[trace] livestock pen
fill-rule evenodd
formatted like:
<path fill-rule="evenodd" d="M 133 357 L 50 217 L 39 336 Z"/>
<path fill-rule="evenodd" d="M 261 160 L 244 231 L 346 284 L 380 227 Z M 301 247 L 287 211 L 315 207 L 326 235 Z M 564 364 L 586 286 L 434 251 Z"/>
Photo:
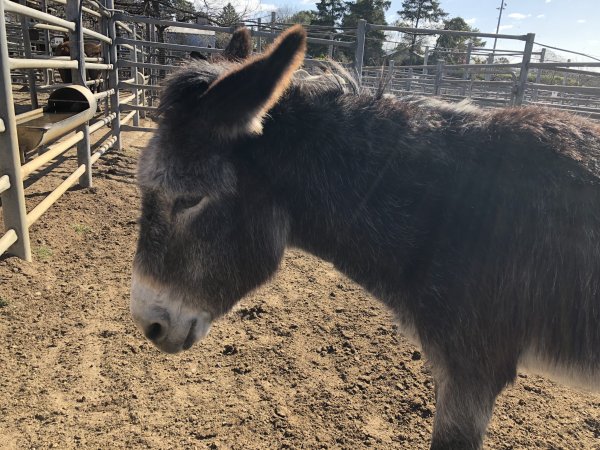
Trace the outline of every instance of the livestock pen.
<path fill-rule="evenodd" d="M 121 150 L 121 131 L 154 131 L 150 123 L 140 126 L 140 118 L 151 117 L 156 110 L 162 79 L 192 52 L 215 54 L 223 50 L 212 46 L 200 46 L 159 42 L 155 28 L 160 27 L 182 32 L 232 33 L 236 27 L 222 27 L 199 23 L 177 22 L 130 14 L 114 10 L 112 1 L 83 0 L 86 6 L 75 0 L 46 0 L 24 3 L 1 0 L 0 19 L 0 90 L 0 184 L 5 230 L 0 242 L 0 254 L 8 252 L 27 260 L 31 259 L 29 228 L 60 196 L 76 183 L 83 187 L 92 186 L 92 165 L 109 149 Z M 308 43 L 326 48 L 329 56 L 337 55 L 339 49 L 352 57 L 343 64 L 354 75 L 363 90 L 373 91 L 382 87 L 386 92 L 400 97 L 406 95 L 437 96 L 454 102 L 466 98 L 486 107 L 532 104 L 560 108 L 595 118 L 600 117 L 600 88 L 592 86 L 548 85 L 541 78 L 543 71 L 558 71 L 566 76 L 596 78 L 599 72 L 581 69 L 600 67 L 600 63 L 544 62 L 545 48 L 534 52 L 535 34 L 515 35 L 404 28 L 370 24 L 360 19 L 355 31 L 342 33 L 309 26 Z M 366 43 L 373 31 L 469 37 L 486 37 L 523 42 L 523 51 L 493 50 L 498 55 L 511 55 L 521 60 L 502 64 L 494 63 L 490 52 L 485 64 L 476 63 L 470 56 L 485 53 L 485 49 L 469 46 L 464 64 L 447 64 L 442 60 L 433 61 L 426 51 L 423 65 L 396 66 L 393 60 L 379 67 L 367 66 Z M 84 124 L 56 125 L 35 148 L 28 148 L 22 135 L 44 115 L 44 108 L 39 105 L 40 98 L 69 85 L 55 82 L 55 69 L 72 70 L 74 85 L 87 87 L 102 84 L 106 89 L 93 95 L 94 113 Z M 73 147 L 77 147 L 78 167 L 43 201 L 28 212 L 25 203 L 24 180 Z M 260 51 L 289 25 L 277 23 L 273 15 L 271 23 L 251 22 L 247 24 L 255 41 L 255 51 Z M 52 56 L 51 45 L 61 34 L 73 42 L 70 56 Z M 28 90 L 30 102 L 27 111 L 15 111 L 13 92 L 16 87 Z M 102 44 L 102 58 L 86 57 L 83 43 L 94 40 Z M 327 61 L 306 57 L 304 66 L 316 73 L 327 69 Z M 101 71 L 103 79 L 88 79 L 85 72 L 91 69 Z M 103 131 L 105 135 L 99 140 L 89 136 Z M 55 5 L 51 15 L 47 12 L 50 4 Z M 40 154 L 32 157 L 34 149 Z"/>
<path fill-rule="evenodd" d="M 0 257 L 0 366 L 0 435 L 2 448 L 198 448 L 241 449 L 322 448 L 427 448 L 435 409 L 429 369 L 421 352 L 400 335 L 387 310 L 330 264 L 294 249 L 288 252 L 275 282 L 247 297 L 236 311 L 215 325 L 211 335 L 191 353 L 166 357 L 153 349 L 134 328 L 128 306 L 131 260 L 135 247 L 137 208 L 141 197 L 132 182 L 138 155 L 152 133 L 126 130 L 135 121 L 122 122 L 135 110 L 124 106 L 120 108 L 122 150 L 104 154 L 93 166 L 93 188 L 73 189 L 36 221 L 30 232 L 33 261 Z M 520 374 L 516 383 L 499 400 L 487 440 L 491 448 L 593 448 L 598 447 L 600 399 L 595 395 L 559 386 L 537 376 Z M 118 45 L 120 97 L 130 97 L 135 87 L 147 94 L 139 97 L 138 106 L 155 106 L 162 68 L 137 68 L 148 80 L 136 82 L 126 61 L 135 61 L 130 48 Z M 35 208 L 34 196 L 52 190 L 54 180 L 69 176 L 65 169 L 40 179 L 38 189 L 25 188 L 27 205 Z M 149 44 L 136 54 L 139 62 L 160 64 L 160 55 Z M 143 23 L 138 23 L 136 41 L 156 41 L 156 36 L 148 37 Z M 174 67 L 186 52 L 165 51 Z M 10 71 L 28 88 L 27 69 Z M 154 126 L 142 117 L 155 111 L 140 109 L 140 129 Z M 133 34 L 117 25 L 118 38 L 134 39 Z M 277 34 L 276 24 L 261 24 L 261 31 Z M 23 181 L 43 175 L 55 159 Z M 29 91 L 14 92 L 16 104 L 29 96 Z M 46 104 L 49 89 L 38 91 L 41 106 Z M 78 164 L 74 149 L 67 160 L 76 170 Z M 37 84 L 45 86 L 44 73 L 36 70 Z M 111 106 L 90 124 L 113 113 Z M 93 136 L 114 131 L 104 127 Z M 122 23 L 133 31 L 134 22 Z M 35 156 L 28 154 L 26 164 Z"/>

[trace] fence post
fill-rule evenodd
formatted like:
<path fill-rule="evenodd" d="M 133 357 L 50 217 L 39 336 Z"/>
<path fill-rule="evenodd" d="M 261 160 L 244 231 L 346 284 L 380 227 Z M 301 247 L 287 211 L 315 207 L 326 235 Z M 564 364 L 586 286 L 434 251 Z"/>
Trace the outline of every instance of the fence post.
<path fill-rule="evenodd" d="M 49 30 L 45 29 L 43 31 L 44 40 L 46 48 L 46 56 L 52 56 L 51 48 L 50 43 L 50 37 Z M 53 79 L 52 75 L 53 73 L 53 69 L 44 69 L 44 85 L 48 85 L 53 83 Z M 47 13 L 48 11 L 47 4 L 46 0 L 41 0 L 41 7 L 43 12 Z"/>
<path fill-rule="evenodd" d="M 140 90 L 136 87 L 134 90 L 135 97 L 132 105 L 139 106 L 139 96 Z M 137 84 L 139 83 L 139 73 L 138 68 L 139 67 L 135 66 L 133 75 L 134 83 Z M 139 119 L 140 115 L 139 110 L 136 110 L 133 119 L 133 125 L 137 127 L 139 124 Z M 138 47 L 134 42 L 133 46 L 133 62 L 136 63 L 138 62 L 137 51 Z M 137 24 L 132 22 L 133 40 L 137 42 Z"/>
<path fill-rule="evenodd" d="M 395 61 L 391 58 L 388 63 L 388 81 L 385 87 L 388 92 L 392 92 L 393 78 L 395 70 Z"/>
<path fill-rule="evenodd" d="M 519 76 L 515 98 L 515 105 L 519 106 L 523 104 L 526 86 L 531 58 L 535 37 L 535 33 L 528 33 L 524 50 L 522 63 Z"/>
<path fill-rule="evenodd" d="M 428 65 L 429 53 L 429 46 L 426 46 L 425 49 L 423 64 L 425 66 L 423 69 L 423 74 L 426 75 L 428 74 L 428 70 L 426 66 Z"/>
<path fill-rule="evenodd" d="M 26 58 L 30 59 L 32 58 L 30 37 L 29 34 L 29 24 L 30 20 L 28 16 L 22 15 L 20 20 L 23 40 L 24 52 Z M 37 109 L 39 105 L 38 105 L 36 81 L 36 74 L 34 68 L 27 71 L 27 74 L 32 110 Z M 20 5 L 26 6 L 26 0 L 20 0 Z M 7 45 L 6 42 L 1 45 Z"/>
<path fill-rule="evenodd" d="M 84 43 L 82 23 L 82 2 L 77 0 L 67 0 L 66 10 L 67 20 L 75 22 L 75 30 L 69 33 L 70 47 L 70 54 L 71 60 L 78 60 L 78 69 L 71 69 L 73 84 L 80 85 L 86 87 L 85 55 L 84 50 Z M 87 123 L 77 128 L 83 132 L 83 138 L 77 145 L 77 156 L 78 166 L 85 165 L 85 171 L 78 180 L 81 187 L 92 187 L 92 170 L 89 126 Z"/>
<path fill-rule="evenodd" d="M 491 71 L 494 69 L 489 68 L 485 68 L 484 73 L 484 80 L 486 81 L 490 81 L 491 79 Z M 489 54 L 486 63 L 490 65 L 494 63 L 494 56 L 493 54 Z"/>
<path fill-rule="evenodd" d="M 434 88 L 434 96 L 438 96 L 440 92 L 441 85 L 443 80 L 444 64 L 444 62 L 445 61 L 441 60 L 437 62 L 435 81 Z"/>
<path fill-rule="evenodd" d="M 262 39 L 259 35 L 257 38 L 257 51 L 258 53 L 262 53 Z M 261 29 L 261 18 L 258 18 L 257 21 L 257 29 L 260 33 Z"/>
<path fill-rule="evenodd" d="M 357 26 L 357 33 L 354 66 L 355 71 L 356 69 L 358 85 L 360 86 L 362 81 L 362 73 L 364 54 L 365 41 L 367 28 L 367 22 L 363 19 L 359 19 Z"/>
<path fill-rule="evenodd" d="M 465 60 L 465 64 L 470 64 L 472 51 L 472 41 L 469 41 L 467 48 L 466 56 Z M 464 71 L 463 75 L 463 79 L 466 80 L 469 78 L 470 72 L 468 67 Z"/>
<path fill-rule="evenodd" d="M 5 23 L 4 2 L 0 0 L 0 51 L 0 120 L 4 125 L 4 131 L 0 131 L 0 176 L 8 175 L 11 187 L 0 194 L 3 210 L 3 218 L 6 231 L 13 229 L 17 236 L 17 240 L 7 251 L 27 261 L 31 261 L 31 252 L 29 234 L 26 219 L 26 208 L 23 183 L 21 173 L 20 157 L 14 108 L 7 42 L 8 42 Z"/>
<path fill-rule="evenodd" d="M 113 66 L 109 76 L 109 89 L 115 89 L 111 97 L 111 112 L 116 115 L 111 124 L 112 131 L 116 141 L 113 148 L 120 152 L 122 148 L 121 141 L 120 118 L 119 91 L 119 87 L 118 70 L 117 66 L 118 62 L 116 40 L 117 36 L 116 27 L 116 22 L 114 18 L 114 0 L 106 0 L 106 6 L 111 12 L 108 22 L 108 37 L 112 39 L 112 42 L 110 46 L 110 62 Z"/>
<path fill-rule="evenodd" d="M 536 84 L 539 84 L 541 81 L 542 72 L 542 68 L 541 67 L 537 69 L 536 76 Z M 542 48 L 539 61 L 541 63 L 543 63 L 545 59 L 546 48 Z M 538 96 L 538 88 L 536 87 L 533 92 L 533 100 L 537 102 Z"/>

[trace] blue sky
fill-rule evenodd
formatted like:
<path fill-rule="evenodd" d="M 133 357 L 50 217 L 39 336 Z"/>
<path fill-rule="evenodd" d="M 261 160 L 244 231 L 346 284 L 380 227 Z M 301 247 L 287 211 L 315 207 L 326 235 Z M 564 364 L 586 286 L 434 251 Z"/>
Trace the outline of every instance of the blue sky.
<path fill-rule="evenodd" d="M 589 54 L 600 58 L 600 0 L 505 0 L 507 6 L 504 10 L 501 25 L 501 33 L 510 34 L 524 34 L 531 32 L 536 33 L 536 42 Z M 483 32 L 495 32 L 497 23 L 500 0 L 440 0 L 442 8 L 452 16 L 461 16 L 469 23 Z M 314 9 L 315 2 L 308 0 L 264 0 L 259 8 L 265 12 L 281 7 L 295 10 Z M 389 23 L 397 18 L 396 12 L 401 8 L 402 0 L 392 0 L 392 5 L 387 15 Z M 499 41 L 497 48 L 522 49 L 524 43 L 516 41 Z M 587 59 L 578 56 L 560 54 L 576 61 L 583 61 Z M 487 39 L 487 46 L 491 47 L 494 41 Z"/>

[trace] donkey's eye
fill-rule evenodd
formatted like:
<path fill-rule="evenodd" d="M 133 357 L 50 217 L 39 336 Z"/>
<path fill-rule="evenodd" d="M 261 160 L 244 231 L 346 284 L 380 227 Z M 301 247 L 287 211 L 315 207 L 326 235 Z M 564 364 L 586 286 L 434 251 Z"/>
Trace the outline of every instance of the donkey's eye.
<path fill-rule="evenodd" d="M 173 214 L 175 214 L 182 211 L 193 207 L 200 203 L 204 196 L 183 196 L 185 197 L 180 197 L 176 199 L 173 205 Z"/>

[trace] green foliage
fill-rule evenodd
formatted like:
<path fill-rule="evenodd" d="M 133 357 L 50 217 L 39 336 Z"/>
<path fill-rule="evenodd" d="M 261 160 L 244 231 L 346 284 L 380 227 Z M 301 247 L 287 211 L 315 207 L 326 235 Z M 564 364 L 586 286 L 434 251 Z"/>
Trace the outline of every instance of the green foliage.
<path fill-rule="evenodd" d="M 299 11 L 290 16 L 288 20 L 289 23 L 298 24 L 309 25 L 314 23 L 317 19 L 317 12 L 308 10 L 302 10 L 304 11 Z"/>
<path fill-rule="evenodd" d="M 358 0 L 355 2 L 346 2 L 347 11 L 342 20 L 342 25 L 344 28 L 349 27 L 356 27 L 360 19 L 364 19 L 371 24 L 387 24 L 385 17 L 385 13 L 391 5 L 391 1 L 387 0 Z M 367 65 L 378 65 L 382 63 L 384 54 L 382 47 L 386 37 L 382 31 L 373 31 L 368 33 L 365 45 L 364 63 Z M 346 49 L 343 53 L 349 53 Z"/>
<path fill-rule="evenodd" d="M 53 254 L 53 252 L 49 247 L 45 246 L 40 246 L 35 249 L 34 252 L 37 258 L 41 260 L 46 260 L 50 258 Z"/>
<path fill-rule="evenodd" d="M 320 0 L 320 2 L 316 5 L 317 11 L 315 19 L 310 23 L 315 25 L 332 26 L 336 25 L 343 16 L 346 11 L 346 4 L 341 0 Z"/>
<path fill-rule="evenodd" d="M 440 6 L 439 0 L 404 0 L 402 4 L 402 9 L 398 13 L 401 18 L 410 23 L 412 27 L 417 28 L 421 22 L 437 22 L 448 15 Z"/>
<path fill-rule="evenodd" d="M 439 60 L 444 60 L 448 64 L 462 64 L 467 63 L 466 58 L 466 53 L 469 41 L 472 42 L 472 47 L 484 47 L 486 43 L 477 37 L 454 36 L 446 35 L 440 35 L 436 42 L 434 51 L 432 55 L 432 64 Z M 448 30 L 474 32 L 478 32 L 479 30 L 470 26 L 462 17 L 455 17 L 448 20 L 444 20 L 443 30 Z M 447 53 L 446 50 L 450 50 L 456 53 Z"/>
<path fill-rule="evenodd" d="M 5 299 L 1 297 L 0 298 L 0 308 L 3 308 L 9 305 L 8 301 Z"/>
<path fill-rule="evenodd" d="M 76 233 L 82 234 L 86 234 L 90 232 L 91 230 L 89 226 L 81 224 L 77 224 L 73 225 L 73 228 Z"/>
<path fill-rule="evenodd" d="M 227 3 L 223 8 L 217 19 L 218 23 L 222 26 L 232 26 L 237 24 L 241 22 L 241 18 L 231 3 Z"/>
<path fill-rule="evenodd" d="M 440 6 L 439 0 L 404 0 L 402 4 L 402 9 L 398 13 L 401 18 L 410 23 L 413 28 L 417 28 L 424 22 L 437 22 L 448 15 Z M 417 48 L 417 35 L 412 35 L 410 49 L 410 58 L 411 64 L 414 63 L 415 55 Z"/>

